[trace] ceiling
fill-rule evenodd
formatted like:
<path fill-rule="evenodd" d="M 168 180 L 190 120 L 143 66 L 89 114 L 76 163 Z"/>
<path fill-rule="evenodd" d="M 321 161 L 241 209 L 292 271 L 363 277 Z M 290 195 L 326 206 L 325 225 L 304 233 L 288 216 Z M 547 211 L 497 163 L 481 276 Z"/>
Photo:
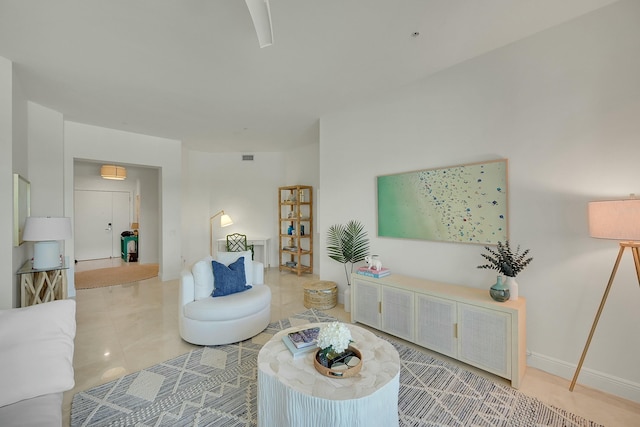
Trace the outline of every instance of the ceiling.
<path fill-rule="evenodd" d="M 0 55 L 14 62 L 17 79 L 27 99 L 61 112 L 66 120 L 180 140 L 189 148 L 202 151 L 281 151 L 317 142 L 320 116 L 353 103 L 363 102 L 396 87 L 406 85 L 451 66 L 614 2 L 605 0 L 270 0 L 275 44 L 261 49 L 245 1 L 235 0 L 0 0 Z"/>

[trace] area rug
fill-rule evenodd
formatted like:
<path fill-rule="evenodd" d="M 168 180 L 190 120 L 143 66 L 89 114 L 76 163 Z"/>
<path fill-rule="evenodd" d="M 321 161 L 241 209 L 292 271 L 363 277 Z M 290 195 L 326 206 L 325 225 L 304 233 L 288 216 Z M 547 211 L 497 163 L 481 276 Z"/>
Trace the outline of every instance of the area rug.
<path fill-rule="evenodd" d="M 310 322 L 327 322 L 335 319 L 318 310 L 310 310 L 271 324 L 263 333 L 252 339 L 232 345 L 199 348 L 173 359 L 77 394 L 73 398 L 71 412 L 71 426 L 247 426 L 257 426 L 257 355 L 262 345 L 280 330 Z M 437 426 L 585 426 L 594 427 L 599 425 L 579 416 L 549 405 L 509 387 L 499 384 L 445 361 L 439 360 L 390 338 L 389 340 L 400 353 L 401 365 L 399 400 L 399 424 L 404 427 Z"/>
<path fill-rule="evenodd" d="M 120 267 L 105 268 L 80 272 L 76 272 L 74 276 L 76 289 L 89 289 L 130 283 L 155 277 L 158 275 L 159 268 L 159 264 L 145 264 L 131 263 Z"/>

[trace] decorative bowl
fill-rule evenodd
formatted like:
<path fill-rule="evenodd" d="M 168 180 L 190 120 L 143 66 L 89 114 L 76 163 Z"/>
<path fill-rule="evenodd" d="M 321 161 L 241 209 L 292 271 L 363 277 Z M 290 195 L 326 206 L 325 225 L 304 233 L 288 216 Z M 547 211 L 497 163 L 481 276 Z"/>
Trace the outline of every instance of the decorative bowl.
<path fill-rule="evenodd" d="M 360 371 L 362 367 L 362 356 L 360 351 L 356 348 L 350 345 L 347 350 L 334 358 L 331 366 L 329 367 L 324 366 L 319 360 L 319 355 L 321 349 L 317 350 L 314 356 L 314 367 L 321 374 L 331 378 L 348 378 L 357 375 Z"/>

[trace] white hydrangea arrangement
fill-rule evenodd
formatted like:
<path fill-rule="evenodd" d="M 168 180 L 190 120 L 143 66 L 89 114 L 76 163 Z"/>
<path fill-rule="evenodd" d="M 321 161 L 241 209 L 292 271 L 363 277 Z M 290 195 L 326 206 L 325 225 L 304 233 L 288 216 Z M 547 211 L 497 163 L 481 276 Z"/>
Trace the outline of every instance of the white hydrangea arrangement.
<path fill-rule="evenodd" d="M 333 322 L 326 325 L 322 326 L 318 336 L 318 345 L 322 350 L 323 353 L 335 353 L 339 354 L 345 351 L 348 347 L 352 340 L 351 332 L 345 324 L 338 322 Z"/>

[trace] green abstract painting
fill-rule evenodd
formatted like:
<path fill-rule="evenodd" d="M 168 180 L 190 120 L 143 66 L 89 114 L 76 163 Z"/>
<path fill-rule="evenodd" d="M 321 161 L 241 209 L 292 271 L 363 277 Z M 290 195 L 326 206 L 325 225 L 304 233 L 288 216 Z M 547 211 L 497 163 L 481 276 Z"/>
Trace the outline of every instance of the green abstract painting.
<path fill-rule="evenodd" d="M 495 161 L 416 171 L 377 177 L 377 214 L 378 236 L 456 242 L 487 244 L 494 244 L 508 239 L 507 158 Z"/>

